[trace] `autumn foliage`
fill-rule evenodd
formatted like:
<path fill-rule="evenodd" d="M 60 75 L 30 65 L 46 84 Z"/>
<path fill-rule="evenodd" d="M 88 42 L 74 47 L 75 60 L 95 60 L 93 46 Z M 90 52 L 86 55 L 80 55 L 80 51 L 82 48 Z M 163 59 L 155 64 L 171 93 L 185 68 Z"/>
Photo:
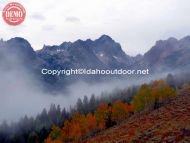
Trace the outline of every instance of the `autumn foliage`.
<path fill-rule="evenodd" d="M 94 113 L 95 114 L 89 113 L 86 116 L 82 114 L 77 112 L 72 115 L 72 119 L 70 121 L 66 120 L 65 120 L 63 129 L 61 128 L 53 126 L 51 132 L 49 136 L 45 141 L 45 143 L 54 143 L 74 141 L 78 141 L 82 140 L 82 139 L 92 135 L 98 131 L 102 130 L 106 128 L 106 123 L 108 120 L 112 120 L 118 122 L 122 120 L 127 117 L 129 111 L 130 113 L 132 109 L 129 104 L 123 102 L 119 100 L 118 100 L 114 102 L 112 106 L 108 106 L 107 104 L 103 104 L 98 107 Z"/>
<path fill-rule="evenodd" d="M 112 111 L 112 116 L 111 117 L 113 121 L 120 121 L 126 118 L 128 114 L 129 110 L 129 105 L 125 103 L 121 102 L 123 101 L 118 100 L 113 104 Z"/>
<path fill-rule="evenodd" d="M 139 112 L 147 108 L 157 108 L 162 102 L 171 97 L 175 96 L 175 89 L 174 89 L 169 86 L 162 80 L 157 80 L 148 85 L 149 84 L 143 84 L 139 89 L 137 93 L 134 97 L 130 104 L 127 103 L 120 100 L 116 100 L 114 103 L 110 104 L 103 104 L 99 105 L 93 113 L 89 113 L 86 115 L 83 114 L 78 112 L 75 112 L 72 116 L 71 120 L 65 120 L 64 124 L 65 125 L 61 128 L 54 126 L 53 125 L 52 130 L 48 137 L 45 141 L 45 143 L 76 142 L 81 142 L 88 137 L 92 136 L 99 131 L 103 130 L 109 127 L 112 122 L 117 123 L 119 123 L 125 119 L 130 115 L 135 112 Z M 133 130 L 132 130 L 128 132 L 128 136 L 133 136 L 134 132 Z"/>
<path fill-rule="evenodd" d="M 178 90 L 177 95 L 169 101 L 163 103 L 159 110 L 144 111 L 140 114 L 136 114 L 132 116 L 118 125 L 108 130 L 103 131 L 95 136 L 86 140 L 85 143 L 110 143 L 114 142 L 123 143 L 189 143 L 190 141 L 190 104 L 190 85 L 189 87 Z"/>
<path fill-rule="evenodd" d="M 97 127 L 100 129 L 104 129 L 105 128 L 106 120 L 108 119 L 109 113 L 109 109 L 108 105 L 103 105 L 105 104 L 101 105 L 96 109 L 95 114 L 95 116 L 94 114 L 97 123 Z"/>
<path fill-rule="evenodd" d="M 158 108 L 161 103 L 167 99 L 176 95 L 176 91 L 165 83 L 165 81 L 161 80 L 156 80 L 149 85 L 147 84 L 143 84 L 140 88 L 136 95 L 134 97 L 132 101 L 132 105 L 133 105 L 135 111 L 138 112 L 144 109 L 145 108 L 152 108 L 150 107 Z"/>

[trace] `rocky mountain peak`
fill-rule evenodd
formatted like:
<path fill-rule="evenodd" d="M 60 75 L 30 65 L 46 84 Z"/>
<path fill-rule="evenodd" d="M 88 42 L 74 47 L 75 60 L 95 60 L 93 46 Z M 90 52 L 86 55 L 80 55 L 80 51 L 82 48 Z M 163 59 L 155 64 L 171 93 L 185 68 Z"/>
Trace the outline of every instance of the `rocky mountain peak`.
<path fill-rule="evenodd" d="M 106 35 L 102 35 L 101 37 L 96 40 L 96 42 L 113 42 L 113 40 L 110 36 Z"/>

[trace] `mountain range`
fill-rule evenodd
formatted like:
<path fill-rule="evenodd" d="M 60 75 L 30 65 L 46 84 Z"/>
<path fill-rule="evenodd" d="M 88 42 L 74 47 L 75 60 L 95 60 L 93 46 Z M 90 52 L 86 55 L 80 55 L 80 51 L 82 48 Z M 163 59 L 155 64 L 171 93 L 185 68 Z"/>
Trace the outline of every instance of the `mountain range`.
<path fill-rule="evenodd" d="M 56 85 L 78 80 L 78 77 L 73 78 L 63 77 L 58 77 L 47 75 L 40 75 L 40 71 L 42 68 L 53 69 L 74 69 L 79 68 L 118 69 L 122 68 L 127 69 L 142 69 L 149 68 L 152 73 L 176 70 L 183 69 L 189 69 L 190 65 L 189 58 L 190 60 L 190 36 L 185 37 L 179 40 L 175 38 L 170 38 L 166 40 L 161 40 L 157 41 L 155 45 L 148 51 L 144 55 L 130 56 L 123 51 L 120 44 L 107 35 L 102 35 L 101 37 L 95 40 L 88 39 L 84 41 L 82 40 L 78 40 L 74 42 L 64 42 L 60 45 L 56 45 L 50 46 L 45 45 L 41 50 L 35 51 L 34 50 L 26 39 L 18 37 L 13 38 L 7 41 L 0 40 L 0 69 L 5 68 L 5 67 L 9 69 L 13 67 L 16 68 L 18 64 L 27 69 L 36 75 L 40 79 L 46 83 L 54 84 Z M 91 81 L 98 78 L 94 76 L 88 77 L 81 77 Z"/>

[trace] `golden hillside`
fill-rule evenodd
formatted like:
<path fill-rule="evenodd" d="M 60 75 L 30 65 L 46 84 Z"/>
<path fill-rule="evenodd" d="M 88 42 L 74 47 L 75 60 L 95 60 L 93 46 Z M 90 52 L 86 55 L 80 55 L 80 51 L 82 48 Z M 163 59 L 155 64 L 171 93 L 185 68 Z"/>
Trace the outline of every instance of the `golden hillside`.
<path fill-rule="evenodd" d="M 178 96 L 166 103 L 160 108 L 156 110 L 149 111 L 132 116 L 125 121 L 118 125 L 106 130 L 99 133 L 94 137 L 87 140 L 86 143 L 190 143 L 190 88 L 186 88 L 180 91 L 179 90 Z"/>

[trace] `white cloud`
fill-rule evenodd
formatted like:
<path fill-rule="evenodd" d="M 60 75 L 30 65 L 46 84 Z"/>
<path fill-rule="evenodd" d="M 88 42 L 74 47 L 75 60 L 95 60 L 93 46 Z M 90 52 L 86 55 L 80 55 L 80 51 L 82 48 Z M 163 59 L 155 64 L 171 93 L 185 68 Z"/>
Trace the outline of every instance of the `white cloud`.
<path fill-rule="evenodd" d="M 24 0 L 22 2 L 26 9 L 27 15 L 25 22 L 21 25 L 13 28 L 5 24 L 1 18 L 0 21 L 1 29 L 0 37 L 7 39 L 16 36 L 22 36 L 29 40 L 29 41 L 36 50 L 42 48 L 43 44 L 53 45 L 62 43 L 64 41 L 73 41 L 79 39 L 86 39 L 90 38 L 95 39 L 103 34 L 107 34 L 117 41 L 121 43 L 122 47 L 126 52 L 127 54 L 134 55 L 138 53 L 144 53 L 153 46 L 156 40 L 165 39 L 171 36 L 179 38 L 190 34 L 190 21 L 189 17 L 190 9 L 190 0 L 113 0 L 59 0 L 55 1 L 51 0 L 41 0 L 43 1 L 35 0 L 30 1 Z M 5 5 L 8 1 L 6 0 L 2 0 L 0 4 Z M 30 16 L 38 14 L 39 19 L 33 18 Z"/>
<path fill-rule="evenodd" d="M 68 18 L 67 16 L 65 20 L 68 22 L 79 22 L 81 20 L 79 18 L 72 16 L 68 16 Z"/>
<path fill-rule="evenodd" d="M 42 21 L 46 19 L 45 16 L 44 16 L 40 13 L 35 13 L 31 15 L 30 18 L 34 18 L 33 19 Z"/>

